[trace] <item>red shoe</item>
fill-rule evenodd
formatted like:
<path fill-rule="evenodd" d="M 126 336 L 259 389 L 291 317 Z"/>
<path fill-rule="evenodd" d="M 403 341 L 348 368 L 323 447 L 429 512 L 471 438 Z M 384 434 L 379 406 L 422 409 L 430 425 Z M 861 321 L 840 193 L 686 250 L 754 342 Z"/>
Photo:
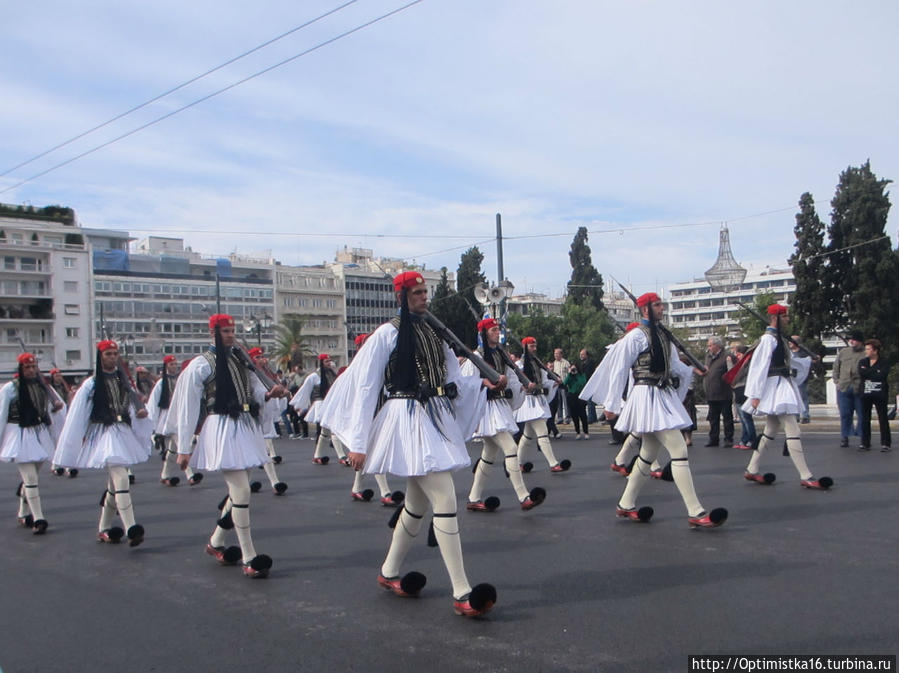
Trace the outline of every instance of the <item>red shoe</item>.
<path fill-rule="evenodd" d="M 340 464 L 346 467 L 350 467 L 350 463 L 348 459 L 349 458 L 343 457 L 338 460 L 339 464 Z"/>
<path fill-rule="evenodd" d="M 397 507 L 403 502 L 404 498 L 404 493 L 400 491 L 394 491 L 394 492 L 380 499 L 382 506 L 389 507 Z"/>
<path fill-rule="evenodd" d="M 649 522 L 654 512 L 653 507 L 646 507 L 626 509 L 616 506 L 616 516 L 620 518 L 625 518 L 636 522 L 643 523 Z"/>
<path fill-rule="evenodd" d="M 550 468 L 550 472 L 555 473 L 560 473 L 565 472 L 569 470 L 571 466 L 571 460 L 565 459 L 556 465 Z"/>
<path fill-rule="evenodd" d="M 222 565 L 235 565 L 242 558 L 240 548 L 235 546 L 229 547 L 214 547 L 208 542 L 205 550 L 208 555 L 212 556 Z"/>
<path fill-rule="evenodd" d="M 771 485 L 775 480 L 775 475 L 772 473 L 765 473 L 764 475 L 759 473 L 750 473 L 748 471 L 744 473 L 744 479 L 763 485 Z"/>
<path fill-rule="evenodd" d="M 366 489 L 361 492 L 351 492 L 351 500 L 359 502 L 368 502 L 372 499 L 373 495 L 373 491 L 370 489 Z"/>
<path fill-rule="evenodd" d="M 495 496 L 491 496 L 484 500 L 480 500 L 472 502 L 468 502 L 466 505 L 466 509 L 470 511 L 491 512 L 495 511 L 500 506 L 500 500 Z"/>
<path fill-rule="evenodd" d="M 314 464 L 321 465 L 327 465 L 329 461 L 329 459 L 326 455 L 325 457 L 317 458 L 313 458 L 312 461 Z"/>
<path fill-rule="evenodd" d="M 708 513 L 703 512 L 694 517 L 688 517 L 688 522 L 691 528 L 703 527 L 708 528 L 718 527 L 726 521 L 728 514 L 727 510 L 723 508 L 717 508 Z"/>
<path fill-rule="evenodd" d="M 170 478 L 164 478 L 160 479 L 160 483 L 167 486 L 174 487 L 178 485 L 180 481 L 179 477 L 175 476 Z"/>
<path fill-rule="evenodd" d="M 828 490 L 833 484 L 833 480 L 829 477 L 823 477 L 819 479 L 811 478 L 800 482 L 802 487 L 815 490 Z"/>
<path fill-rule="evenodd" d="M 426 583 L 426 577 L 421 573 L 413 571 L 402 577 L 387 578 L 379 573 L 377 581 L 379 586 L 401 597 L 416 597 L 421 591 Z"/>
<path fill-rule="evenodd" d="M 546 494 L 545 489 L 537 487 L 532 489 L 528 496 L 520 503 L 522 511 L 528 511 L 540 505 L 545 500 Z"/>
<path fill-rule="evenodd" d="M 248 563 L 243 564 L 242 572 L 247 577 L 253 579 L 260 578 L 267 578 L 272 564 L 272 559 L 266 555 L 262 554 L 256 556 Z"/>
<path fill-rule="evenodd" d="M 33 515 L 29 514 L 24 517 L 17 517 L 17 521 L 18 525 L 24 527 L 29 528 L 33 528 L 34 522 Z"/>
<path fill-rule="evenodd" d="M 610 466 L 610 470 L 618 473 L 623 476 L 628 476 L 627 466 L 623 465 L 620 465 L 614 462 Z"/>
<path fill-rule="evenodd" d="M 662 468 L 657 470 L 651 470 L 649 474 L 650 478 L 661 480 L 663 477 L 663 472 Z"/>
<path fill-rule="evenodd" d="M 98 541 L 105 543 L 118 544 L 124 535 L 124 531 L 118 527 L 114 527 L 109 529 L 99 532 L 97 536 Z"/>
<path fill-rule="evenodd" d="M 482 616 L 491 610 L 496 601 L 496 589 L 491 585 L 486 583 L 475 586 L 470 593 L 458 599 L 454 599 L 453 607 L 454 611 L 457 615 L 473 618 Z"/>
<path fill-rule="evenodd" d="M 188 479 L 188 483 L 192 486 L 201 482 L 203 478 L 203 473 L 196 472 Z"/>

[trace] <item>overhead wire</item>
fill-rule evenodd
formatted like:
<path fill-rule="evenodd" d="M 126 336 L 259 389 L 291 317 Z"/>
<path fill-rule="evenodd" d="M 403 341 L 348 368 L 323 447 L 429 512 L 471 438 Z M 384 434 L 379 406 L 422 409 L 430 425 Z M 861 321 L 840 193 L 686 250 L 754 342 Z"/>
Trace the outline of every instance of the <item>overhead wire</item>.
<path fill-rule="evenodd" d="M 347 2 L 254 47 L 218 65 L 175 86 L 139 104 L 44 151 L 32 156 L 24 161 L 0 173 L 1 178 L 37 160 L 119 120 L 226 67 L 337 12 L 359 1 L 357 0 L 348 0 Z"/>
<path fill-rule="evenodd" d="M 328 39 L 290 57 L 263 69 L 167 113 L 114 138 L 52 166 L 38 173 L 0 190 L 0 194 L 8 192 L 32 181 L 135 134 L 195 106 L 298 59 L 368 27 L 393 16 L 425 0 L 413 0 L 408 3 Z"/>

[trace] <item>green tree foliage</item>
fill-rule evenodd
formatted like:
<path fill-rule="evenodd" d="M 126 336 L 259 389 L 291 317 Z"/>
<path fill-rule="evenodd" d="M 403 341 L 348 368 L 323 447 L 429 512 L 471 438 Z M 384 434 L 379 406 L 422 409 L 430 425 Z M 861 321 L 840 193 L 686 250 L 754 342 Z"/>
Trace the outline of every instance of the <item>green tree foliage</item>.
<path fill-rule="evenodd" d="M 551 359 L 555 348 L 562 348 L 564 357 L 570 361 L 576 362 L 581 349 L 586 348 L 598 362 L 604 354 L 606 346 L 620 336 L 613 325 L 606 311 L 598 309 L 590 305 L 579 305 L 566 302 L 562 308 L 562 314 L 550 316 L 538 311 L 529 316 L 511 314 L 508 318 L 510 349 L 517 353 L 522 353 L 520 339 L 526 336 L 532 336 L 538 341 L 538 356 L 545 361 Z"/>
<path fill-rule="evenodd" d="M 737 313 L 740 329 L 747 345 L 757 342 L 767 327 L 767 308 L 776 301 L 774 292 L 764 292 L 756 295 L 754 298 L 752 307 L 757 314 L 766 319 L 765 323 L 757 318 L 741 307 Z"/>
<path fill-rule="evenodd" d="M 796 282 L 796 291 L 791 301 L 791 320 L 794 332 L 806 339 L 818 338 L 828 329 L 828 320 L 839 303 L 839 299 L 828 285 L 824 281 L 826 275 L 827 259 L 825 255 L 824 225 L 817 214 L 812 196 L 807 192 L 800 197 L 799 204 L 800 209 L 795 218 L 794 232 L 796 237 L 795 251 L 789 260 Z"/>
<path fill-rule="evenodd" d="M 603 281 L 602 277 L 592 263 L 591 250 L 587 244 L 588 236 L 587 227 L 579 227 L 570 247 L 569 258 L 572 269 L 571 279 L 568 284 L 568 292 L 565 304 L 589 305 L 600 311 L 604 308 L 602 300 L 603 294 Z"/>
<path fill-rule="evenodd" d="M 828 229 L 830 240 L 826 281 L 843 300 L 832 316 L 832 328 L 859 328 L 866 337 L 880 338 L 884 343 L 884 355 L 893 361 L 899 349 L 895 336 L 899 331 L 899 263 L 897 251 L 891 249 L 891 244 L 885 230 L 890 205 L 889 196 L 885 189 L 891 181 L 879 179 L 872 173 L 869 161 L 859 167 L 848 167 L 841 175 L 832 202 L 831 223 Z"/>
<path fill-rule="evenodd" d="M 446 301 L 450 308 L 447 325 L 466 345 L 473 346 L 477 343 L 477 321 L 468 306 L 472 306 L 478 312 L 481 307 L 474 296 L 474 288 L 480 284 L 486 282 L 486 277 L 481 270 L 481 265 L 484 257 L 478 247 L 474 246 L 462 254 L 456 277 L 457 295 Z"/>
<path fill-rule="evenodd" d="M 285 314 L 280 323 L 274 325 L 275 343 L 272 353 L 273 358 L 280 368 L 287 369 L 296 365 L 304 366 L 303 357 L 315 354 L 301 336 L 305 323 L 305 318 L 297 314 Z"/>

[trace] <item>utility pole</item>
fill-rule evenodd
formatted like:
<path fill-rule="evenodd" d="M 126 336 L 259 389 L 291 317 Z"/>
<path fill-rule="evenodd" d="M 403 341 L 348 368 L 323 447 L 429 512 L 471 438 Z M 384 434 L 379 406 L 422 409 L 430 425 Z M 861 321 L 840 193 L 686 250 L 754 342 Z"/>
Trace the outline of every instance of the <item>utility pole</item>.
<path fill-rule="evenodd" d="M 503 257 L 503 240 L 501 214 L 497 212 L 496 217 L 496 233 L 497 255 L 497 285 L 501 286 L 505 278 L 504 274 Z M 506 311 L 506 300 L 505 296 L 501 300 L 499 306 L 499 319 L 504 322 Z"/>

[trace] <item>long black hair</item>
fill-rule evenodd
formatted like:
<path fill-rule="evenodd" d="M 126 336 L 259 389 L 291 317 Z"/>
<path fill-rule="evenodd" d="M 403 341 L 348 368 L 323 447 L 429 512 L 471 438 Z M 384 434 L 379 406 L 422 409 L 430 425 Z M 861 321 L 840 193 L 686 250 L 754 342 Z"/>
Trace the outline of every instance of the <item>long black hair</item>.
<path fill-rule="evenodd" d="M 97 349 L 96 354 L 96 361 L 94 379 L 94 386 L 93 403 L 90 416 L 91 422 L 98 423 L 109 426 L 117 422 L 115 411 L 111 406 L 107 384 L 107 378 L 114 378 L 120 392 L 124 395 L 124 388 L 121 378 L 121 372 L 117 371 L 112 374 L 106 374 L 102 368 L 101 361 L 102 353 Z M 130 416 L 126 405 L 121 414 L 122 421 L 130 424 Z"/>
<path fill-rule="evenodd" d="M 406 287 L 401 290 L 401 298 L 400 317 L 396 350 L 396 365 L 393 375 L 393 382 L 394 389 L 402 391 L 411 391 L 416 387 L 417 381 L 415 374 L 415 336 L 408 304 Z"/>
<path fill-rule="evenodd" d="M 32 427 L 38 425 L 42 422 L 49 422 L 49 418 L 45 419 L 46 414 L 44 409 L 38 409 L 35 405 L 29 390 L 28 382 L 23 373 L 23 364 L 19 362 L 18 369 L 18 395 L 19 425 L 22 427 Z"/>
<path fill-rule="evenodd" d="M 240 408 L 237 391 L 229 369 L 229 350 L 223 346 L 219 327 L 215 326 L 216 367 L 215 374 L 216 390 L 215 394 L 214 413 L 221 415 L 229 415 L 235 418 L 240 414 Z"/>

